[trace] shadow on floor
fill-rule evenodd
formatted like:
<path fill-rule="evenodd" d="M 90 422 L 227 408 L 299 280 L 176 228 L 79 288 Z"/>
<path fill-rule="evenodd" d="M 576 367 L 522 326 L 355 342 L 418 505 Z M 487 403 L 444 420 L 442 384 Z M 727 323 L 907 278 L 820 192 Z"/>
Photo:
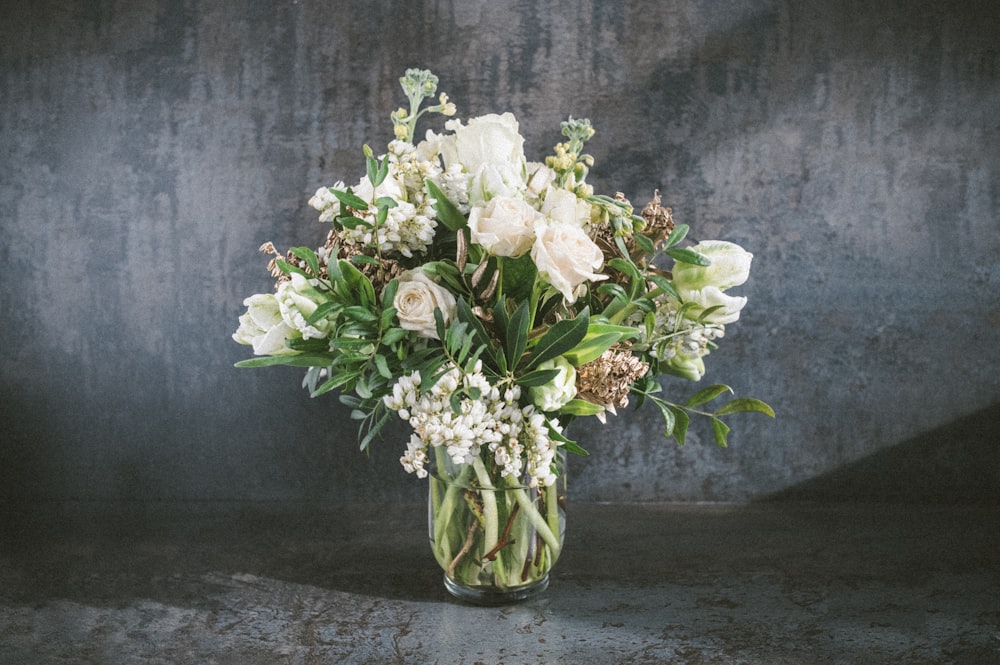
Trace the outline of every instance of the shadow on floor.
<path fill-rule="evenodd" d="M 896 503 L 976 504 L 1000 505 L 1000 402 L 974 413 L 816 477 L 762 498 L 757 501 L 861 502 Z"/>

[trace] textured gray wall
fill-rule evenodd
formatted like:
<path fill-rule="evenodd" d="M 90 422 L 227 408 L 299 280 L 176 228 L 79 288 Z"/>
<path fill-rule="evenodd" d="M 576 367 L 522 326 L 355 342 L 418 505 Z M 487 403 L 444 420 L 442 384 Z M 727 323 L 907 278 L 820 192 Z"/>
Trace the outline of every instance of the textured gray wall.
<path fill-rule="evenodd" d="M 245 295 L 270 288 L 258 244 L 319 244 L 322 230 L 305 201 L 318 186 L 361 175 L 360 145 L 383 146 L 392 135 L 388 115 L 402 100 L 396 81 L 407 66 L 435 70 L 463 116 L 510 109 L 520 118 L 529 154 L 542 156 L 558 138 L 558 122 L 568 115 L 593 119 L 594 184 L 604 191 L 622 190 L 639 205 L 656 187 L 697 237 L 734 239 L 756 254 L 744 316 L 709 360 L 709 377 L 774 404 L 780 418 L 737 418 L 729 450 L 719 450 L 702 433 L 683 448 L 661 442 L 656 412 L 645 409 L 579 435 L 594 455 L 573 465 L 575 499 L 745 500 L 793 489 L 871 458 L 910 459 L 911 485 L 922 487 L 936 467 L 960 485 L 995 491 L 1000 391 L 1000 23 L 994 2 L 694 1 L 495 2 L 487 0 L 214 2 L 129 0 L 72 3 L 41 0 L 8 8 L 0 28 L 0 436 L 0 496 L 7 499 L 386 500 L 422 497 L 425 486 L 398 468 L 405 430 L 392 428 L 368 459 L 356 450 L 352 426 L 334 398 L 309 400 L 296 369 L 238 370 L 231 366 L 248 352 L 230 341 Z M 952 456 L 949 423 L 972 418 L 975 435 Z M 932 465 L 911 461 L 934 450 Z"/>

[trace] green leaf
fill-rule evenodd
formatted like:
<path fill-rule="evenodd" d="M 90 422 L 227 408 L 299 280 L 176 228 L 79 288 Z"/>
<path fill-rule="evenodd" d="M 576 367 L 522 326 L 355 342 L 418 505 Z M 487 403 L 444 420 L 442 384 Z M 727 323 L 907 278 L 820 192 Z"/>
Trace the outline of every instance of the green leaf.
<path fill-rule="evenodd" d="M 527 346 L 528 332 L 530 321 L 530 314 L 527 300 L 521 302 L 509 320 L 506 331 L 506 353 L 513 366 L 517 365 Z"/>
<path fill-rule="evenodd" d="M 548 435 L 551 440 L 561 443 L 560 447 L 568 453 L 583 456 L 588 456 L 589 452 L 584 449 L 575 442 L 567 438 L 553 427 L 550 421 L 547 418 L 545 422 L 548 430 Z"/>
<path fill-rule="evenodd" d="M 406 338 L 409 333 L 404 329 L 395 327 L 384 330 L 382 337 L 382 345 L 390 346 Z"/>
<path fill-rule="evenodd" d="M 306 320 L 308 324 L 313 324 L 327 317 L 333 311 L 340 307 L 339 303 L 332 301 L 331 301 L 320 304 L 315 310 Z"/>
<path fill-rule="evenodd" d="M 503 293 L 510 298 L 514 300 L 524 301 L 530 298 L 537 274 L 537 268 L 531 257 L 530 252 L 516 258 L 504 257 L 497 257 L 501 272 Z"/>
<path fill-rule="evenodd" d="M 578 367 L 599 357 L 612 346 L 621 340 L 622 336 L 618 333 L 614 332 L 599 334 L 592 337 L 588 335 L 581 343 L 574 347 L 569 351 L 563 354 L 571 364 Z"/>
<path fill-rule="evenodd" d="M 708 402 L 727 392 L 731 393 L 734 391 L 729 386 L 721 384 L 715 384 L 707 387 L 697 392 L 688 399 L 684 406 L 689 407 L 697 406 Z"/>
<path fill-rule="evenodd" d="M 687 236 L 689 230 L 689 226 L 685 224 L 679 224 L 671 231 L 665 245 L 665 249 L 668 249 L 677 245 Z"/>
<path fill-rule="evenodd" d="M 376 314 L 372 312 L 367 308 L 359 305 L 346 307 L 342 310 L 342 314 L 356 321 L 373 322 L 379 321 L 380 317 Z"/>
<path fill-rule="evenodd" d="M 665 293 L 679 301 L 680 297 L 672 283 L 661 275 L 654 274 L 650 274 L 646 276 L 648 280 Z"/>
<path fill-rule="evenodd" d="M 654 244 L 651 238 L 640 233 L 633 234 L 634 241 L 638 247 L 647 253 L 652 254 L 655 250 Z"/>
<path fill-rule="evenodd" d="M 291 349 L 301 352 L 325 352 L 330 349 L 329 342 L 326 338 L 312 338 L 308 339 L 300 338 L 286 340 L 286 346 Z"/>
<path fill-rule="evenodd" d="M 621 258 L 614 258 L 607 262 L 610 267 L 635 279 L 641 279 L 642 277 L 641 273 L 635 264 L 628 260 Z"/>
<path fill-rule="evenodd" d="M 359 211 L 366 211 L 370 208 L 368 202 L 355 195 L 349 187 L 347 191 L 342 191 L 331 188 L 331 193 L 337 198 L 341 205 Z"/>
<path fill-rule="evenodd" d="M 557 376 L 561 371 L 557 369 L 551 369 L 547 370 L 534 370 L 516 378 L 516 383 L 523 387 L 531 387 L 545 385 Z"/>
<path fill-rule="evenodd" d="M 507 361 L 503 351 L 494 345 L 482 322 L 475 314 L 464 298 L 457 298 L 457 319 L 467 324 L 479 343 L 484 347 L 488 358 L 493 361 L 495 367 L 502 373 L 507 373 Z"/>
<path fill-rule="evenodd" d="M 673 434 L 675 427 L 675 414 L 671 408 L 660 400 L 654 400 L 654 403 L 657 405 L 661 412 L 664 423 L 664 438 L 669 439 Z"/>
<path fill-rule="evenodd" d="M 279 356 L 267 356 L 240 361 L 235 364 L 236 367 L 260 367 L 280 365 L 285 365 L 303 367 L 309 367 L 313 366 L 324 367 L 331 365 L 333 357 L 329 354 L 302 353 L 302 354 Z"/>
<path fill-rule="evenodd" d="M 589 323 L 589 312 L 585 310 L 575 318 L 556 322 L 539 341 L 533 349 L 527 368 L 532 369 L 542 362 L 552 359 L 568 351 L 574 347 L 583 339 L 586 334 Z"/>
<path fill-rule="evenodd" d="M 573 399 L 559 409 L 557 412 L 577 416 L 592 416 L 604 412 L 604 407 L 581 399 Z"/>
<path fill-rule="evenodd" d="M 468 225 L 465 217 L 453 203 L 449 200 L 435 183 L 428 179 L 425 182 L 428 193 L 435 201 L 434 207 L 437 213 L 438 219 L 448 228 L 454 232 Z"/>
<path fill-rule="evenodd" d="M 711 264 L 710 259 L 703 255 L 690 249 L 684 248 L 675 248 L 667 249 L 666 253 L 677 261 L 702 266 L 707 266 Z"/>
<path fill-rule="evenodd" d="M 690 420 L 689 415 L 683 410 L 678 408 L 670 407 L 675 417 L 675 422 L 673 430 L 673 436 L 679 445 L 683 446 L 685 443 L 686 435 Z"/>
<path fill-rule="evenodd" d="M 309 247 L 294 247 L 289 250 L 296 256 L 306 262 L 309 269 L 313 276 L 318 276 L 319 272 L 318 265 L 318 260 L 316 255 Z"/>
<path fill-rule="evenodd" d="M 727 447 L 727 436 L 731 429 L 720 419 L 713 417 L 712 422 L 713 432 L 716 444 L 721 447 Z"/>
<path fill-rule="evenodd" d="M 381 354 L 376 354 L 374 357 L 376 368 L 380 375 L 389 380 L 393 380 L 393 375 L 388 366 L 388 364 L 385 356 Z"/>
<path fill-rule="evenodd" d="M 762 413 L 772 418 L 775 418 L 775 413 L 770 405 L 758 399 L 747 397 L 742 398 L 736 398 L 724 405 L 715 412 L 715 416 L 729 415 L 727 414 L 746 412 L 755 412 Z"/>
<path fill-rule="evenodd" d="M 333 375 L 313 392 L 311 396 L 315 397 L 350 384 L 357 378 L 358 372 L 342 372 Z M 341 399 L 343 400 L 343 395 Z"/>

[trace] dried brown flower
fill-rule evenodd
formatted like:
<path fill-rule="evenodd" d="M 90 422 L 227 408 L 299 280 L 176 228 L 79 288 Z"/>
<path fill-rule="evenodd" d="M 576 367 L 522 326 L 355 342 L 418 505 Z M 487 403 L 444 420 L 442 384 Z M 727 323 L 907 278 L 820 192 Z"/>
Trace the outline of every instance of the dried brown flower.
<path fill-rule="evenodd" d="M 615 412 L 615 407 L 627 407 L 630 384 L 646 374 L 650 365 L 629 352 L 627 345 L 620 344 L 604 352 L 600 357 L 577 368 L 576 387 L 580 398 L 605 407 L 608 411 Z"/>
<path fill-rule="evenodd" d="M 672 217 L 672 209 L 662 207 L 659 190 L 655 190 L 653 200 L 648 203 L 643 209 L 641 215 L 646 222 L 646 227 L 644 230 L 644 234 L 650 237 L 656 243 L 665 241 L 675 227 Z"/>

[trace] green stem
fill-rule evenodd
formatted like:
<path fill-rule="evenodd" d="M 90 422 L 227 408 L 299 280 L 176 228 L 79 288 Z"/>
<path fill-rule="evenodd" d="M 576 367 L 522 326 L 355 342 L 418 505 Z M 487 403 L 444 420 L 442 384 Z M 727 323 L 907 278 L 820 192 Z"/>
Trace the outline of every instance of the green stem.
<path fill-rule="evenodd" d="M 496 500 L 495 489 L 483 462 L 479 456 L 475 456 L 472 466 L 480 485 L 480 494 L 483 503 L 484 521 L 484 551 L 488 552 L 494 550 L 499 538 L 499 521 Z M 500 564 L 500 557 L 498 553 L 496 564 Z"/>
<path fill-rule="evenodd" d="M 435 546 L 441 554 L 444 560 L 450 560 L 452 554 L 447 533 L 452 518 L 456 510 L 456 504 L 471 472 L 468 466 L 464 465 L 458 477 L 453 479 L 447 478 L 445 471 L 447 460 L 447 453 L 442 447 L 436 447 L 435 452 L 437 460 L 437 474 L 447 486 L 445 494 L 440 503 L 434 507 L 434 536 Z"/>
<path fill-rule="evenodd" d="M 558 530 L 554 533 L 545 519 L 540 513 L 534 503 L 523 488 L 519 488 L 511 490 L 522 511 L 528 518 L 535 529 L 549 547 L 551 551 L 551 555 L 553 560 L 558 557 L 561 547 L 557 536 Z"/>

